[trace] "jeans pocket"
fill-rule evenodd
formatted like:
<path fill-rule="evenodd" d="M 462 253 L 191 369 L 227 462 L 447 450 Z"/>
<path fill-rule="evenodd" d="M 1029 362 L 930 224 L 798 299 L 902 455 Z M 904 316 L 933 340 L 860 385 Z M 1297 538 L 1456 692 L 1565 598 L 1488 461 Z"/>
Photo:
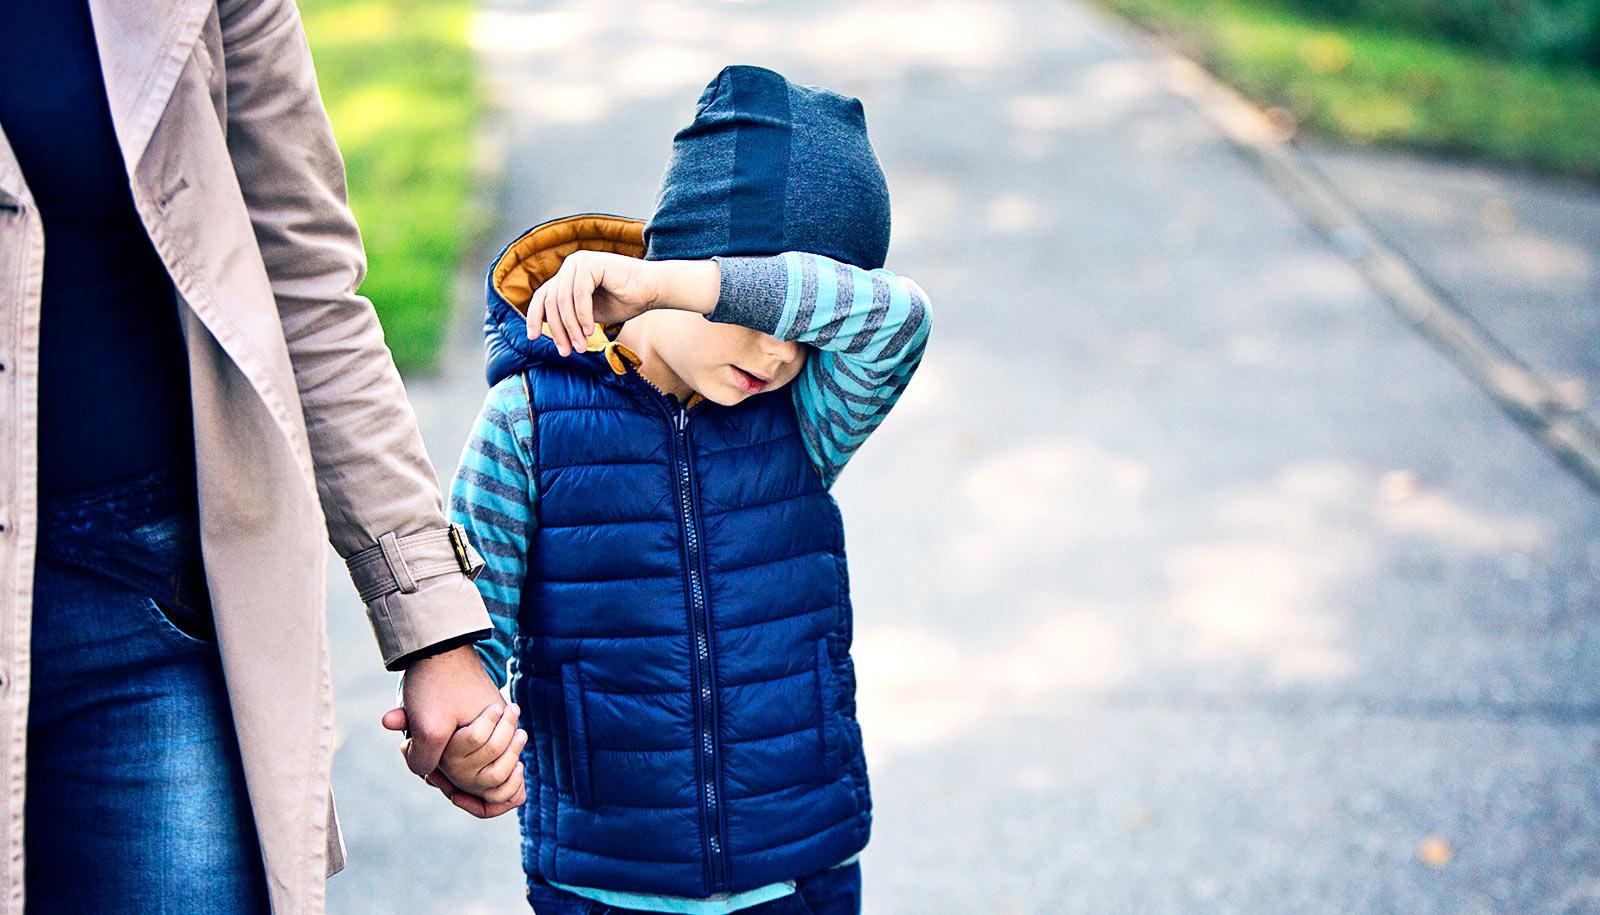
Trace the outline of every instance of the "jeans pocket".
<path fill-rule="evenodd" d="M 215 642 L 215 635 L 210 614 L 201 615 L 174 602 L 163 602 L 147 596 L 142 599 L 156 626 L 169 636 L 190 644 L 212 646 Z"/>
<path fill-rule="evenodd" d="M 171 573 L 165 577 L 165 588 L 149 601 L 164 625 L 186 639 L 213 645 L 216 640 L 215 621 L 203 567 L 197 555 L 182 557 Z"/>

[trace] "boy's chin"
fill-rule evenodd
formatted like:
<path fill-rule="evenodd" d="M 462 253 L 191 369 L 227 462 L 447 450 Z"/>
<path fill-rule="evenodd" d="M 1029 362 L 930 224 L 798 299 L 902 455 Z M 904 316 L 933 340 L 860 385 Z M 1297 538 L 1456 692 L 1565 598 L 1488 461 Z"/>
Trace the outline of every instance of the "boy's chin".
<path fill-rule="evenodd" d="M 722 406 L 735 406 L 754 394 L 744 392 L 732 387 L 718 384 L 720 385 L 709 386 L 710 390 L 703 390 L 699 392 L 704 398 Z"/>
<path fill-rule="evenodd" d="M 723 367 L 719 370 L 697 378 L 699 384 L 693 388 L 705 399 L 723 406 L 734 406 L 750 398 L 776 390 L 775 386 L 769 385 L 760 391 L 749 391 L 729 379 L 733 377 L 731 367 Z"/>
<path fill-rule="evenodd" d="M 698 391 L 703 398 L 723 406 L 734 406 L 753 397 L 770 392 L 773 388 L 769 387 L 759 392 L 747 392 L 734 385 L 719 383 L 707 385 Z"/>

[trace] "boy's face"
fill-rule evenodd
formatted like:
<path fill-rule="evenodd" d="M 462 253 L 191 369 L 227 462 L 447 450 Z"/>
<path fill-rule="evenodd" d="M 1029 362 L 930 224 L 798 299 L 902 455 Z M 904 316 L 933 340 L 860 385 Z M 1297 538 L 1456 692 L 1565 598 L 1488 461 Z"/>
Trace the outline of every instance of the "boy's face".
<path fill-rule="evenodd" d="M 802 343 L 781 340 L 763 332 L 729 323 L 714 322 L 695 312 L 676 310 L 662 310 L 649 313 L 658 325 L 652 329 L 651 342 L 658 356 L 684 383 L 707 399 L 726 406 L 734 405 L 751 396 L 779 389 L 797 377 L 807 357 L 807 347 Z"/>

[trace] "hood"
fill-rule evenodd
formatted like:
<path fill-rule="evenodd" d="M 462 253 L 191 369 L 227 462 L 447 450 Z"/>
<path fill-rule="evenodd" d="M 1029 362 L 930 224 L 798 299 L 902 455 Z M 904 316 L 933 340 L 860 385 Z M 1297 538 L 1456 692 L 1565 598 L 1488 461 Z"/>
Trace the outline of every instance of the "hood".
<path fill-rule="evenodd" d="M 702 92 L 692 122 L 674 135 L 671 155 L 649 221 L 602 213 L 575 214 L 536 225 L 511 242 L 492 263 L 487 280 L 487 374 L 490 385 L 535 363 L 560 361 L 563 366 L 620 375 L 640 360 L 614 338 L 621 324 L 598 326 L 586 352 L 562 357 L 547 334 L 529 341 L 524 315 L 534 290 L 557 271 L 565 256 L 578 249 L 593 249 L 649 259 L 705 259 L 715 256 L 770 256 L 793 250 L 820 254 L 867 270 L 884 266 L 890 233 L 887 183 L 867 136 L 862 102 L 820 87 L 796 85 L 772 70 L 739 64 L 723 68 Z"/>
<path fill-rule="evenodd" d="M 557 363 L 564 366 L 618 376 L 641 361 L 634 352 L 614 339 L 622 323 L 598 325 L 588 340 L 588 351 L 562 357 L 548 334 L 547 321 L 538 339 L 528 339 L 526 309 L 535 289 L 556 273 L 567 255 L 582 248 L 641 258 L 644 252 L 642 220 L 604 213 L 584 213 L 551 220 L 529 229 L 505 247 L 492 263 L 486 281 L 487 310 L 484 327 L 487 356 L 487 380 L 491 387 L 510 375 L 538 363 Z"/>
<path fill-rule="evenodd" d="M 715 256 L 770 256 L 793 250 L 817 253 L 867 270 L 884 266 L 890 240 L 890 208 L 886 180 L 868 137 L 861 101 L 818 86 L 796 85 L 777 72 L 752 65 L 727 66 L 702 90 L 692 122 L 675 134 L 670 158 L 644 236 L 647 259 L 703 259 Z"/>

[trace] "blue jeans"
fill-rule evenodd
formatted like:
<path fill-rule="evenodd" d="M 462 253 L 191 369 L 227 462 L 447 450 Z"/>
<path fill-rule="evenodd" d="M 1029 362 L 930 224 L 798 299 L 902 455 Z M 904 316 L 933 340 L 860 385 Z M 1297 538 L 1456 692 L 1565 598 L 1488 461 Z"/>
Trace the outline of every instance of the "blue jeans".
<path fill-rule="evenodd" d="M 795 893 L 737 911 L 736 915 L 859 915 L 861 908 L 861 877 L 859 861 L 846 866 L 828 869 L 798 878 Z M 559 889 L 538 878 L 531 878 L 527 888 L 527 898 L 536 915 L 651 915 L 640 910 L 618 908 Z"/>
<path fill-rule="evenodd" d="M 26 805 L 26 894 L 30 913 L 184 912 L 267 913 L 266 882 L 225 689 L 199 555 L 193 488 L 179 475 L 160 472 L 41 506 L 34 588 Z"/>

